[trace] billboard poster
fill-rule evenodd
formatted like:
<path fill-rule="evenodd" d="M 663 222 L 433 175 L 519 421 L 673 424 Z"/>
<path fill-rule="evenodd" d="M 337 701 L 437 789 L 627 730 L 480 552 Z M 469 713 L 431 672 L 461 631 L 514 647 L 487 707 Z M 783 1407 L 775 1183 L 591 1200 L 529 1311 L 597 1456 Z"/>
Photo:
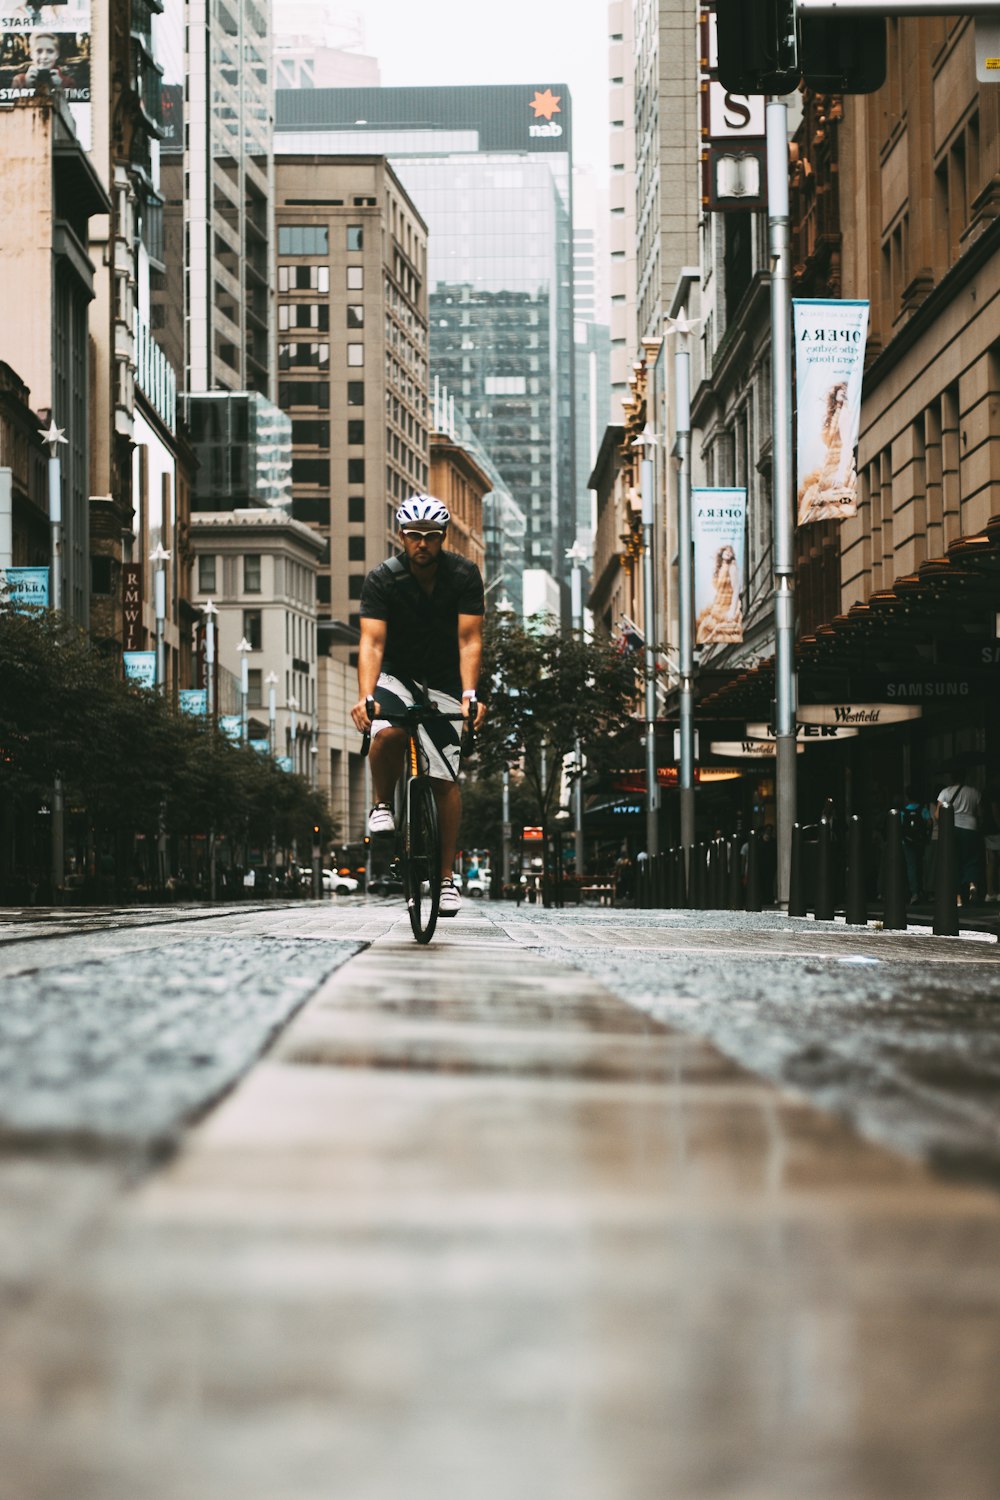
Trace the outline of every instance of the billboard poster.
<path fill-rule="evenodd" d="M 156 651 L 123 651 L 123 660 L 126 679 L 144 688 L 154 688 L 156 684 Z"/>
<path fill-rule="evenodd" d="M 797 406 L 797 452 L 796 475 L 799 526 L 822 520 L 847 518 L 857 513 L 856 455 L 859 432 L 862 383 L 869 310 L 869 302 L 820 299 L 797 299 L 793 301 Z"/>
<path fill-rule="evenodd" d="M 739 643 L 744 639 L 741 595 L 744 579 L 745 531 L 747 491 L 741 488 L 692 489 L 692 508 L 694 551 L 695 641 L 696 645 Z"/>
<path fill-rule="evenodd" d="M 89 0 L 77 0 L 35 5 L 6 3 L 0 0 L 0 103 L 33 96 L 39 89 L 60 92 L 70 106 L 81 142 L 86 149 L 90 149 L 91 53 L 91 12 Z"/>
<path fill-rule="evenodd" d="M 6 570 L 5 574 L 0 573 L 0 582 L 6 582 L 8 600 L 13 609 L 22 610 L 33 608 L 45 609 L 49 607 L 49 567 L 11 567 Z"/>

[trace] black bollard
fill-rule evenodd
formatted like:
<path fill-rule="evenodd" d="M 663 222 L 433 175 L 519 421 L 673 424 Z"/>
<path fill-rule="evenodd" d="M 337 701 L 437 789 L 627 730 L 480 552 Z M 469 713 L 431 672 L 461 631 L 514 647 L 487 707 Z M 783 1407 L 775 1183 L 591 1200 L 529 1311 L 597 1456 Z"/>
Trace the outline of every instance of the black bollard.
<path fill-rule="evenodd" d="M 902 829 L 899 810 L 892 807 L 887 815 L 885 857 L 885 877 L 883 927 L 888 930 L 906 929 L 906 901 L 905 868 L 902 844 Z"/>
<path fill-rule="evenodd" d="M 675 874 L 674 891 L 676 908 L 682 909 L 689 907 L 689 880 L 688 875 L 690 850 L 682 846 L 677 846 L 674 852 L 675 858 Z"/>
<path fill-rule="evenodd" d="M 800 823 L 794 822 L 792 829 L 788 903 L 787 912 L 789 916 L 806 916 L 806 909 L 803 876 L 802 843 L 802 829 Z"/>
<path fill-rule="evenodd" d="M 951 805 L 941 804 L 938 811 L 938 827 L 935 900 L 933 931 L 936 935 L 958 936 L 959 924 L 957 901 L 957 842 L 955 837 L 954 810 Z"/>
<path fill-rule="evenodd" d="M 762 910 L 762 902 L 759 853 L 758 848 L 758 835 L 756 830 L 752 830 L 749 835 L 748 844 L 745 910 L 753 912 L 758 912 Z"/>
<path fill-rule="evenodd" d="M 690 879 L 691 905 L 694 909 L 701 910 L 707 909 L 707 894 L 706 890 L 707 878 L 706 849 L 704 843 L 698 842 L 693 846 L 692 855 L 692 869 Z"/>
<path fill-rule="evenodd" d="M 709 841 L 707 853 L 707 904 L 709 909 L 718 910 L 721 904 L 719 892 L 720 888 L 720 847 L 719 840 L 714 838 Z"/>
<path fill-rule="evenodd" d="M 834 908 L 831 841 L 832 829 L 828 819 L 824 816 L 820 821 L 818 830 L 817 871 L 815 903 L 815 916 L 817 920 L 832 921 L 834 917 Z"/>
<path fill-rule="evenodd" d="M 743 896 L 741 862 L 741 841 L 739 835 L 734 835 L 729 841 L 728 898 L 727 905 L 729 910 L 743 910 Z"/>
<path fill-rule="evenodd" d="M 868 920 L 865 879 L 864 856 L 864 834 L 862 821 L 858 815 L 852 815 L 848 824 L 848 856 L 847 863 L 845 913 L 847 923 L 851 925 L 866 925 Z"/>
<path fill-rule="evenodd" d="M 668 909 L 676 907 L 676 871 L 675 850 L 672 846 L 664 853 L 664 906 Z"/>

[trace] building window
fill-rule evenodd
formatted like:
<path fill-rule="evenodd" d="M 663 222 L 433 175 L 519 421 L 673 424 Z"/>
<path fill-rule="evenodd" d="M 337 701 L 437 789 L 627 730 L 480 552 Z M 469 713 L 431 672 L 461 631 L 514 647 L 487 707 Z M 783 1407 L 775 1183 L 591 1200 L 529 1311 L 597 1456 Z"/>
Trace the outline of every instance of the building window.
<path fill-rule="evenodd" d="M 279 404 L 283 410 L 298 407 L 306 407 L 329 411 L 330 403 L 330 395 L 328 383 L 320 381 L 282 381 L 279 385 Z"/>
<path fill-rule="evenodd" d="M 261 554 L 246 554 L 243 559 L 244 571 L 244 593 L 261 593 Z"/>
<path fill-rule="evenodd" d="M 280 303 L 278 310 L 278 327 L 281 332 L 302 328 L 323 331 L 329 330 L 329 305 L 324 303 L 302 303 Z"/>
<path fill-rule="evenodd" d="M 96 595 L 108 596 L 113 592 L 112 577 L 112 557 L 98 554 L 93 554 L 90 559 L 91 567 L 91 592 Z"/>
<path fill-rule="evenodd" d="M 351 381 L 347 383 L 347 402 L 348 406 L 363 407 L 365 403 L 365 389 L 364 382 L 358 381 Z"/>
<path fill-rule="evenodd" d="M 329 486 L 330 480 L 330 464 L 328 459 L 309 459 L 292 457 L 292 479 L 293 485 L 300 484 Z"/>
<path fill-rule="evenodd" d="M 280 371 L 298 367 L 313 367 L 321 369 L 329 369 L 329 343 L 291 343 L 278 345 Z"/>
<path fill-rule="evenodd" d="M 365 481 L 365 460 L 362 458 L 349 458 L 347 464 L 347 474 L 348 482 L 352 484 L 363 484 Z"/>
<path fill-rule="evenodd" d="M 348 538 L 348 560 L 353 561 L 365 562 L 365 538 L 362 536 L 353 536 Z"/>
<path fill-rule="evenodd" d="M 347 242 L 347 251 L 359 251 L 363 249 L 364 245 L 364 235 L 363 226 L 359 225 L 348 225 L 346 229 Z"/>
<path fill-rule="evenodd" d="M 352 600 L 360 600 L 363 586 L 366 574 L 350 574 L 348 578 L 348 597 Z"/>
<path fill-rule="evenodd" d="M 361 304 L 349 304 L 347 307 L 347 328 L 360 328 L 364 326 L 364 306 Z"/>
<path fill-rule="evenodd" d="M 279 242 L 278 246 L 279 254 L 285 255 L 328 254 L 328 229 L 324 226 L 279 226 L 278 233 Z"/>
<path fill-rule="evenodd" d="M 360 266 L 348 266 L 346 269 L 346 286 L 348 290 L 362 290 L 364 286 L 364 268 Z"/>
<path fill-rule="evenodd" d="M 365 497 L 361 495 L 348 497 L 348 521 L 352 523 L 363 523 L 365 520 Z"/>
<path fill-rule="evenodd" d="M 329 605 L 331 601 L 331 580 L 329 574 L 318 574 L 316 580 L 316 602 L 320 605 Z"/>
<path fill-rule="evenodd" d="M 248 669 L 248 691 L 247 704 L 248 708 L 262 708 L 262 690 L 263 684 L 262 679 L 263 675 L 261 669 Z"/>
<path fill-rule="evenodd" d="M 328 496 L 294 497 L 292 503 L 292 513 L 293 519 L 307 523 L 328 527 L 330 523 L 330 502 Z"/>
<path fill-rule="evenodd" d="M 324 293 L 329 293 L 329 266 L 279 266 L 278 271 L 278 292 L 313 290 Z"/>
<path fill-rule="evenodd" d="M 257 651 L 262 650 L 262 615 L 260 610 L 244 610 L 243 615 L 243 636 L 250 645 L 251 649 Z"/>
<path fill-rule="evenodd" d="M 347 426 L 347 440 L 349 445 L 360 445 L 364 443 L 365 439 L 365 423 L 363 419 L 357 419 L 353 420 L 349 420 Z"/>
<path fill-rule="evenodd" d="M 198 559 L 198 592 L 204 594 L 213 595 L 217 588 L 217 575 L 216 568 L 217 560 L 215 556 L 202 555 Z"/>
<path fill-rule="evenodd" d="M 294 447 L 314 447 L 329 448 L 330 438 L 330 421 L 306 421 L 294 420 L 292 424 L 292 442 Z"/>
<path fill-rule="evenodd" d="M 349 343 L 347 346 L 347 360 L 348 366 L 362 366 L 364 363 L 364 346 L 360 343 Z"/>

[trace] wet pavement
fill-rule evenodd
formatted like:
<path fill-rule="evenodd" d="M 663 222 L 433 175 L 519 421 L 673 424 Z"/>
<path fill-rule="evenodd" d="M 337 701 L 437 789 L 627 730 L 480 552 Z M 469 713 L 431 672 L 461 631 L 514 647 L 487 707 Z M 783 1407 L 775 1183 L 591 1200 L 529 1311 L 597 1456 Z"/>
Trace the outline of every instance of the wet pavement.
<path fill-rule="evenodd" d="M 930 1157 L 991 1183 L 1000 1109 L 992 1081 L 1000 1056 L 1000 951 L 995 944 L 870 932 L 772 917 L 468 906 L 426 950 L 413 945 L 400 904 L 350 899 L 331 904 L 92 917 L 71 931 L 48 915 L 29 942 L 0 919 L 0 1108 L 5 1129 L 0 1165 L 0 1500 L 502 1500 L 991 1500 L 1000 1490 L 1000 1201 L 992 1187 L 949 1182 L 918 1158 Z M 205 1035 L 205 1086 L 157 1093 L 157 1074 L 192 1074 L 199 1030 Z M 62 1091 L 29 1083 L 64 1032 Z"/>

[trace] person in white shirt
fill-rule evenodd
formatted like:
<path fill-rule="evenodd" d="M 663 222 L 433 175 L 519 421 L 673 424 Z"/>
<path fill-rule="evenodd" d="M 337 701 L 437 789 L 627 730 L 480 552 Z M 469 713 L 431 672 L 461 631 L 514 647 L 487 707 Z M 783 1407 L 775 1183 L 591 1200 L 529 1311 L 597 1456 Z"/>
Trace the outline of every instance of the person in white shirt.
<path fill-rule="evenodd" d="M 977 789 L 967 784 L 958 767 L 948 769 L 948 783 L 939 794 L 933 809 L 934 822 L 938 822 L 941 806 L 951 806 L 954 812 L 957 858 L 958 890 L 960 902 L 971 905 L 977 898 L 978 887 L 982 881 L 982 840 L 979 830 L 980 795 Z"/>

